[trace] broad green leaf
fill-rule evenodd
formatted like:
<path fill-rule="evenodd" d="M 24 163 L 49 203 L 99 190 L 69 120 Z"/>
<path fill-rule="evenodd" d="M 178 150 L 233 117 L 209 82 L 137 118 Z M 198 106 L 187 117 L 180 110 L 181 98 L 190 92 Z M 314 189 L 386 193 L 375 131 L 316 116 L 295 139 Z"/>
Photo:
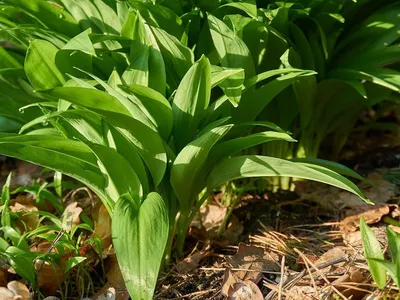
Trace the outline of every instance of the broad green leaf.
<path fill-rule="evenodd" d="M 104 25 L 107 29 L 108 34 L 119 34 L 121 30 L 121 24 L 119 19 L 118 16 L 114 10 L 103 1 L 101 0 L 94 0 L 93 2 L 94 4 L 97 8 L 101 15 Z"/>
<path fill-rule="evenodd" d="M 54 88 L 50 93 L 52 96 L 60 98 L 71 102 L 75 104 L 90 108 L 94 108 L 99 111 L 112 112 L 122 114 L 126 116 L 132 117 L 128 109 L 116 98 L 104 92 L 94 89 L 83 88 L 77 87 L 61 87 L 57 88 Z"/>
<path fill-rule="evenodd" d="M 3 135 L 0 135 L 0 152 L 1 154 L 17 158 L 59 171 L 80 181 L 92 189 L 105 203 L 108 208 L 112 208 L 106 199 L 104 191 L 105 182 L 97 165 L 96 158 L 88 147 L 82 143 L 51 135 Z"/>
<path fill-rule="evenodd" d="M 142 3 L 142 1 L 129 0 L 130 5 L 139 12 L 146 22 L 148 24 L 152 26 L 164 29 L 169 34 L 179 39 L 181 38 L 184 31 L 184 27 L 182 25 L 182 21 L 173 11 L 166 7 L 162 5 L 155 5 L 148 3 Z"/>
<path fill-rule="evenodd" d="M 241 96 L 242 92 L 242 86 L 244 82 L 244 69 L 233 69 L 223 68 L 216 66 L 212 66 L 211 81 L 211 86 L 213 87 L 219 85 L 234 107 L 237 107 L 240 101 Z"/>
<path fill-rule="evenodd" d="M 169 228 L 168 213 L 164 202 L 158 193 L 150 193 L 141 205 L 139 206 L 127 197 L 123 197 L 117 202 L 112 215 L 112 230 L 113 244 L 115 248 L 119 266 L 129 293 L 132 299 L 152 300 L 164 252 L 168 237 Z"/>
<path fill-rule="evenodd" d="M 364 200 L 366 200 L 362 193 L 356 185 L 344 177 L 335 172 L 328 169 L 321 168 L 316 170 L 294 162 L 272 157 L 253 155 L 247 156 L 240 156 L 226 159 L 212 170 L 208 179 L 208 188 L 211 190 L 219 185 L 229 181 L 242 178 L 257 177 L 270 177 L 281 176 L 307 179 L 324 183 L 343 189 L 355 194 Z"/>
<path fill-rule="evenodd" d="M 107 98 L 110 95 L 116 99 L 129 111 L 129 115 L 146 125 L 151 129 L 156 130 L 156 124 L 150 119 L 148 113 L 146 116 L 146 111 L 143 110 L 143 106 L 138 101 L 137 97 L 134 97 L 120 88 L 122 83 L 116 71 L 113 71 L 111 75 L 109 80 L 110 84 L 105 83 L 104 81 L 97 77 L 92 74 L 85 72 L 88 76 L 93 78 L 98 84 L 100 84 L 109 95 L 103 92 L 97 93 L 98 97 L 101 102 L 107 103 Z M 68 98 L 73 95 L 68 94 Z M 73 79 L 76 80 L 76 78 Z"/>
<path fill-rule="evenodd" d="M 162 29 L 154 27 L 150 27 L 159 47 L 165 64 L 165 68 L 168 72 L 167 82 L 171 85 L 171 90 L 174 90 L 178 86 L 180 81 L 192 65 L 194 60 L 194 55 L 192 51 L 188 48 L 181 44 L 175 37 L 170 35 Z"/>
<path fill-rule="evenodd" d="M 270 131 L 261 132 L 252 134 L 242 137 L 235 138 L 227 141 L 224 141 L 215 146 L 210 152 L 210 157 L 214 163 L 216 163 L 232 155 L 241 151 L 260 144 L 272 141 L 276 141 L 278 140 L 290 142 L 296 142 L 296 140 L 286 133 Z"/>
<path fill-rule="evenodd" d="M 137 147 L 138 151 L 148 167 L 153 178 L 155 187 L 160 183 L 164 175 L 166 168 L 166 162 L 167 158 L 165 152 L 162 139 L 158 133 L 143 123 L 131 117 L 128 111 L 119 103 L 117 99 L 103 92 L 91 89 L 69 88 L 57 88 L 51 91 L 52 96 L 53 95 L 69 101 L 77 105 L 83 106 L 92 110 L 102 116 L 105 120 L 111 124 L 128 140 Z"/>
<path fill-rule="evenodd" d="M 173 164 L 171 171 L 171 182 L 181 206 L 182 211 L 189 211 L 192 203 L 197 195 L 193 193 L 193 187 L 196 183 L 197 179 L 196 175 L 200 170 L 206 161 L 209 153 L 212 148 L 232 127 L 232 125 L 226 125 L 224 126 L 216 127 L 187 145 L 177 156 Z"/>
<path fill-rule="evenodd" d="M 132 46 L 132 50 L 135 49 L 135 54 L 131 50 L 130 64 L 129 66 L 122 75 L 122 79 L 125 85 L 135 84 L 147 86 L 149 85 L 149 53 L 150 47 L 147 45 L 143 45 L 137 44 Z"/>
<path fill-rule="evenodd" d="M 331 78 L 343 79 L 348 80 L 353 80 L 355 79 L 369 81 L 376 84 L 398 92 L 400 91 L 400 80 L 398 77 L 399 73 L 395 71 L 387 69 L 381 69 L 377 68 L 372 70 L 365 70 L 361 71 L 350 69 L 338 68 L 331 71 L 328 75 Z"/>
<path fill-rule="evenodd" d="M 243 1 L 233 2 L 227 3 L 219 7 L 218 9 L 221 9 L 225 7 L 232 7 L 243 11 L 249 15 L 250 17 L 257 18 L 257 8 L 256 1 L 254 0 L 247 0 Z"/>
<path fill-rule="evenodd" d="M 69 13 L 62 8 L 57 5 L 53 5 L 47 1 L 43 0 L 36 0 L 32 1 L 24 0 L 5 0 L 4 2 L 13 6 L 17 7 L 21 9 L 36 19 L 39 23 L 44 25 L 44 27 L 50 28 L 57 32 L 59 32 L 71 37 L 77 35 L 80 31 L 78 23 L 74 19 Z"/>
<path fill-rule="evenodd" d="M 26 55 L 24 67 L 27 76 L 32 86 L 36 91 L 47 90 L 63 85 L 65 83 L 65 79 L 63 75 L 57 67 L 55 62 L 58 49 L 52 44 L 43 40 L 35 40 L 31 42 Z"/>
<path fill-rule="evenodd" d="M 2 47 L 0 45 L 0 69 L 6 69 L 21 68 L 22 66 L 22 64 L 11 55 Z"/>
<path fill-rule="evenodd" d="M 173 115 L 171 106 L 167 99 L 156 91 L 150 88 L 144 86 L 136 85 L 131 85 L 126 88 L 127 92 L 134 98 L 129 98 L 135 102 L 152 122 L 154 123 L 157 130 L 165 140 L 167 140 L 172 130 L 173 126 Z"/>
<path fill-rule="evenodd" d="M 353 170 L 341 164 L 321 159 L 315 158 L 295 158 L 290 161 L 301 163 L 309 167 L 321 166 L 325 168 L 327 168 L 340 174 L 343 175 L 351 177 L 364 181 L 366 181 L 366 179 Z"/>
<path fill-rule="evenodd" d="M 211 69 L 209 61 L 204 55 L 202 58 L 191 67 L 182 80 L 178 88 L 173 101 L 172 106 L 174 117 L 174 142 L 179 151 L 192 140 L 196 133 L 200 121 L 206 108 L 208 107 L 210 99 L 211 87 Z"/>
<path fill-rule="evenodd" d="M 360 223 L 360 228 L 364 251 L 364 255 L 367 260 L 368 265 L 374 280 L 377 284 L 380 289 L 384 288 L 386 284 L 386 274 L 385 269 L 380 264 L 375 261 L 375 259 L 383 260 L 384 258 L 379 242 L 376 237 L 375 233 L 373 231 L 365 222 L 364 218 L 361 216 Z"/>
<path fill-rule="evenodd" d="M 139 151 L 135 144 L 131 143 L 129 139 L 128 139 L 115 128 L 112 126 L 107 126 L 107 122 L 104 122 L 104 136 L 106 140 L 108 147 L 116 149 L 118 153 L 122 155 L 130 164 L 132 168 L 138 176 L 143 188 L 143 194 L 147 194 L 149 191 L 149 184 L 146 167 L 140 155 L 139 156 Z"/>
<path fill-rule="evenodd" d="M 254 91 L 250 90 L 243 94 L 240 104 L 233 112 L 233 119 L 235 123 L 239 123 L 254 120 L 256 117 L 269 102 L 283 90 L 290 85 L 300 78 L 306 76 L 310 76 L 316 73 L 312 71 L 293 71 L 293 72 L 280 76 L 273 80 L 269 82 L 260 88 Z"/>
<path fill-rule="evenodd" d="M 142 84 L 150 87 L 164 95 L 166 88 L 166 76 L 164 60 L 161 54 L 160 49 L 154 36 L 148 24 L 146 24 L 140 14 L 130 10 L 126 25 L 123 30 L 122 34 L 132 39 L 130 55 L 130 65 L 123 75 L 126 84 L 131 84 L 134 80 L 138 80 Z"/>
<path fill-rule="evenodd" d="M 64 274 L 65 274 L 70 270 L 79 264 L 86 260 L 86 257 L 82 257 L 76 256 L 78 257 L 73 257 L 67 260 L 64 267 Z"/>
<path fill-rule="evenodd" d="M 227 25 L 217 18 L 211 15 L 208 15 L 208 23 L 210 30 L 214 46 L 218 53 L 222 67 L 233 68 L 241 68 L 245 70 L 245 77 L 248 78 L 255 75 L 254 64 L 250 52 L 244 42 L 231 31 Z"/>
<path fill-rule="evenodd" d="M 97 161 L 99 168 L 105 178 L 106 184 L 104 188 L 109 198 L 115 202 L 123 195 L 128 194 L 135 203 L 140 204 L 140 201 L 143 195 L 143 190 L 137 174 L 133 170 L 127 160 L 124 158 L 113 149 L 101 145 L 91 144 L 87 144 L 96 156 L 98 160 Z"/>
<path fill-rule="evenodd" d="M 96 53 L 92 43 L 89 37 L 89 35 L 93 31 L 89 28 L 73 38 L 61 49 L 66 50 L 68 50 L 81 51 L 87 54 L 91 55 L 96 56 Z"/>

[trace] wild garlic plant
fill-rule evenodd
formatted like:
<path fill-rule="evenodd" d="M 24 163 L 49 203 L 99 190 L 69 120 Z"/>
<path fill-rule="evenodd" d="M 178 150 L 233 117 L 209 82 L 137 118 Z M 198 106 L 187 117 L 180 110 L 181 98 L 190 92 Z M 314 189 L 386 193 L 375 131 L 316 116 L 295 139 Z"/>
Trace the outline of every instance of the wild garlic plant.
<path fill-rule="evenodd" d="M 213 190 L 224 183 L 241 178 L 286 176 L 314 180 L 347 190 L 366 200 L 355 184 L 339 173 L 359 178 L 356 173 L 340 165 L 319 160 L 312 162 L 295 162 L 264 155 L 242 155 L 243 150 L 273 141 L 296 142 L 289 133 L 272 123 L 257 118 L 271 100 L 300 79 L 312 77 L 316 72 L 290 67 L 259 72 L 257 61 L 243 39 L 221 19 L 220 12 L 226 9 L 242 10 L 245 14 L 257 14 L 257 8 L 252 1 L 227 3 L 218 8 L 215 14 L 196 8 L 179 16 L 174 10 L 180 8 L 170 0 L 159 4 L 138 1 L 64 0 L 49 2 L 42 0 L 2 0 L 0 13 L 1 37 L 14 45 L 0 52 L 2 59 L 14 57 L 21 63 L 6 69 L 12 79 L 27 86 L 32 102 L 20 108 L 24 111 L 38 109 L 42 114 L 22 126 L 19 134 L 0 134 L 0 153 L 35 163 L 64 173 L 84 183 L 99 196 L 112 217 L 113 242 L 121 271 L 132 299 L 152 299 L 161 265 L 168 267 L 172 253 L 183 255 L 185 237 L 192 220 Z M 193 43 L 193 34 L 201 24 L 202 36 L 208 36 L 213 44 Z M 6 96 L 17 101 L 19 97 L 11 93 Z"/>

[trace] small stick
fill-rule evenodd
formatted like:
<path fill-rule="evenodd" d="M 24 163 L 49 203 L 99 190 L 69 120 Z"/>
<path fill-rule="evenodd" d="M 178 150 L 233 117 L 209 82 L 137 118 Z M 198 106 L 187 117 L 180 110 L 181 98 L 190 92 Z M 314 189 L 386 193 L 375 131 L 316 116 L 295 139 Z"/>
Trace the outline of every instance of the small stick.
<path fill-rule="evenodd" d="M 284 278 L 285 261 L 285 256 L 282 256 L 281 265 L 281 273 L 279 285 L 278 296 L 278 300 L 281 300 L 282 294 L 282 289 Z"/>

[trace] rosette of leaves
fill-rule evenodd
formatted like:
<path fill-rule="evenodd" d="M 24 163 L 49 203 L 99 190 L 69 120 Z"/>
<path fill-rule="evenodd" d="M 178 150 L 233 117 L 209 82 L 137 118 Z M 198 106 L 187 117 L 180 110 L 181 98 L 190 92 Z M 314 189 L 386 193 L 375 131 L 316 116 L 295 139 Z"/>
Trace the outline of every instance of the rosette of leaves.
<path fill-rule="evenodd" d="M 313 76 L 314 71 L 289 68 L 258 72 L 260 65 L 255 59 L 245 41 L 216 14 L 201 15 L 205 32 L 211 36 L 215 48 L 205 57 L 199 41 L 194 52 L 189 42 L 190 16 L 178 16 L 171 7 L 136 1 L 63 0 L 50 3 L 42 0 L 14 1 L 4 1 L 2 8 L 14 12 L 1 19 L 11 42 L 24 55 L 22 75 L 42 101 L 31 103 L 23 109 L 40 108 L 42 115 L 25 124 L 18 134 L 0 134 L 0 153 L 35 163 L 61 172 L 83 182 L 99 196 L 112 216 L 113 241 L 120 267 L 132 299 L 151 299 L 161 265 L 167 265 L 173 249 L 182 256 L 185 237 L 192 220 L 211 192 L 222 183 L 241 178 L 285 176 L 315 180 L 347 190 L 366 200 L 355 185 L 340 174 L 358 177 L 356 173 L 341 166 L 320 161 L 314 163 L 294 162 L 263 155 L 240 155 L 243 150 L 272 141 L 296 142 L 287 132 L 267 121 L 255 121 L 260 113 L 275 96 L 299 79 Z M 237 10 L 238 3 L 225 7 Z"/>

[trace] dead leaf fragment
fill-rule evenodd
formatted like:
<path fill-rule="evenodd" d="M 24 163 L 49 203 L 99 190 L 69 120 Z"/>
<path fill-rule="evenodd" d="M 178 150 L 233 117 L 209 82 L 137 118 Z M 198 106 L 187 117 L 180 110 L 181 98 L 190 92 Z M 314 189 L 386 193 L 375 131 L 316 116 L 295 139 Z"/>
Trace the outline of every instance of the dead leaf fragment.
<path fill-rule="evenodd" d="M 66 226 L 65 231 L 70 232 L 74 226 L 80 224 L 80 215 L 83 210 L 82 208 L 78 206 L 78 202 L 73 202 L 69 204 L 68 204 L 64 211 L 62 218 L 65 218 L 66 222 Z"/>
<path fill-rule="evenodd" d="M 233 300 L 263 300 L 263 296 L 260 290 L 254 282 L 247 280 L 246 281 L 234 283 L 232 287 L 229 290 L 228 295 L 228 299 Z"/>
<path fill-rule="evenodd" d="M 214 234 L 217 232 L 227 212 L 227 208 L 216 205 L 210 204 L 200 209 L 201 221 L 201 223 L 203 226 L 209 233 Z"/>
<path fill-rule="evenodd" d="M 14 298 L 15 294 L 7 288 L 3 287 L 0 287 L 0 299 L 5 300 L 14 300 Z"/>
<path fill-rule="evenodd" d="M 102 242 L 102 249 L 107 249 L 111 246 L 112 242 L 111 235 L 111 218 L 107 210 L 103 204 L 102 204 L 97 207 L 94 210 L 92 215 L 94 224 L 94 236 L 100 238 Z"/>
<path fill-rule="evenodd" d="M 19 220 L 17 220 L 17 225 L 19 229 L 23 232 L 25 231 L 25 227 L 24 224 L 26 225 L 28 229 L 32 230 L 36 228 L 39 222 L 39 215 L 37 214 L 33 214 L 25 215 L 26 213 L 34 211 L 38 211 L 38 209 L 36 206 L 27 204 L 21 204 L 17 202 L 14 202 L 10 207 L 10 211 L 18 214 L 21 218 L 23 222 L 23 223 Z"/>
<path fill-rule="evenodd" d="M 262 271 L 280 271 L 279 258 L 277 254 L 268 252 L 263 248 L 252 245 L 248 245 L 244 243 L 240 243 L 237 253 L 231 257 L 227 257 L 226 260 L 233 268 L 243 269 L 245 270 L 236 271 L 235 273 L 239 279 L 244 280 L 250 280 L 257 284 L 262 278 Z"/>
<path fill-rule="evenodd" d="M 210 254 L 209 252 L 202 252 L 198 251 L 193 254 L 190 255 L 183 260 L 179 263 L 178 263 L 176 267 L 177 271 L 181 274 L 186 274 L 192 271 L 197 268 L 201 260 Z"/>
<path fill-rule="evenodd" d="M 224 278 L 221 291 L 223 295 L 227 297 L 231 300 L 262 300 L 263 298 L 261 291 L 255 283 L 249 280 L 244 281 L 239 278 L 234 273 L 230 268 L 225 270 Z"/>
<path fill-rule="evenodd" d="M 363 206 L 353 207 L 349 213 L 351 214 L 343 219 L 341 223 L 341 229 L 345 232 L 352 232 L 356 231 L 359 227 L 360 221 L 361 216 L 363 216 L 366 223 L 370 225 L 371 224 L 375 224 L 379 222 L 384 216 L 390 215 L 391 212 L 395 212 L 398 208 L 398 206 L 394 204 L 385 205 L 387 204 L 380 204 L 382 205 L 370 206 Z"/>
<path fill-rule="evenodd" d="M 18 281 L 12 281 L 7 284 L 8 291 L 9 290 L 14 293 L 14 300 L 28 300 L 30 299 L 30 295 L 29 290 L 24 284 Z"/>

